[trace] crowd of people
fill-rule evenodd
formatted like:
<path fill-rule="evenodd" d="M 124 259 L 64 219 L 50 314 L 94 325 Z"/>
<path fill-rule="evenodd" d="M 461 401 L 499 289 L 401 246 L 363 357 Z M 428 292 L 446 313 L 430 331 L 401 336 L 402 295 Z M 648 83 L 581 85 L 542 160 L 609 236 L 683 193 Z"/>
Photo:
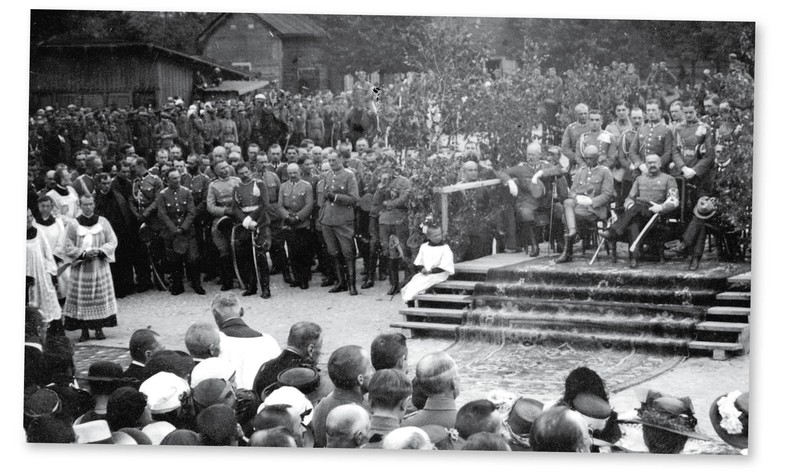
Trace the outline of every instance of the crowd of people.
<path fill-rule="evenodd" d="M 294 325 L 284 352 L 271 338 L 244 325 L 234 287 L 244 296 L 271 298 L 270 276 L 281 274 L 285 283 L 308 292 L 313 272 L 323 273 L 319 285 L 331 293 L 357 294 L 357 259 L 361 257 L 361 290 L 389 281 L 388 295 L 400 294 L 405 303 L 454 272 L 454 260 L 470 260 L 497 251 L 528 251 L 535 258 L 543 241 L 557 242 L 559 264 L 572 261 L 576 237 L 598 232 L 605 241 L 624 239 L 637 245 L 651 224 L 681 223 L 670 254 L 690 258 L 689 269 L 698 269 L 708 232 L 716 232 L 721 258 L 742 258 L 731 224 L 715 220 L 717 198 L 727 192 L 720 177 L 734 172 L 724 151 L 727 137 L 748 131 L 728 126 L 732 103 L 709 90 L 702 100 L 665 101 L 638 97 L 615 104 L 615 120 L 603 124 L 610 112 L 575 103 L 575 120 L 558 134 L 548 122 L 533 128 L 523 157 L 507 157 L 508 167 L 495 167 L 488 146 L 470 137 L 459 149 L 444 143 L 432 150 L 394 149 L 379 128 L 386 106 L 376 106 L 378 90 L 362 74 L 348 94 L 307 97 L 259 94 L 251 105 L 233 101 L 186 105 L 175 97 L 159 111 L 46 107 L 31 117 L 28 174 L 26 387 L 25 424 L 30 442 L 104 442 L 276 446 L 491 449 L 586 450 L 613 445 L 621 435 L 600 378 L 585 369 L 567 378 L 567 395 L 550 409 L 529 398 L 504 407 L 482 399 L 456 409 L 457 367 L 446 353 L 431 354 L 418 363 L 414 380 L 407 379 L 407 352 L 403 336 L 380 335 L 369 354 L 358 346 L 345 346 L 330 355 L 327 378 L 316 369 L 321 343 L 320 328 L 312 322 Z M 64 330 L 81 330 L 80 342 L 104 338 L 103 328 L 117 326 L 117 298 L 158 288 L 176 296 L 185 292 L 184 278 L 196 294 L 205 295 L 204 282 L 217 280 L 223 293 L 212 304 L 217 326 L 192 326 L 185 335 L 190 354 L 165 350 L 152 330 L 136 331 L 129 345 L 133 363 L 124 373 L 114 361 L 92 364 L 85 392 L 74 383 L 73 347 Z M 494 221 L 494 225 L 474 225 L 463 245 L 451 249 L 435 217 L 413 218 L 413 177 L 437 161 L 449 159 L 461 166 L 460 184 L 498 177 L 502 187 L 468 187 L 462 199 L 476 203 L 457 212 Z M 666 438 L 693 436 L 695 419 L 689 401 L 654 393 L 642 406 L 639 421 L 658 430 L 643 430 L 649 449 L 681 450 L 683 442 Z M 739 429 L 748 398 L 727 394 L 720 408 L 727 436 Z M 658 65 L 648 84 L 670 82 L 669 72 Z M 543 82 L 559 88 L 564 84 L 551 68 Z M 642 246 L 629 253 L 630 267 L 638 266 Z M 555 110 L 555 100 L 546 96 L 539 113 Z M 576 374 L 585 389 L 570 391 Z M 618 80 L 634 82 L 635 75 L 623 71 Z M 654 247 L 664 257 L 665 236 Z"/>
<path fill-rule="evenodd" d="M 651 453 L 681 453 L 689 439 L 711 440 L 697 428 L 698 419 L 691 400 L 650 390 L 636 412 L 619 414 L 612 405 L 602 377 L 587 367 L 578 367 L 566 375 L 564 393 L 558 400 L 537 400 L 526 394 L 510 394 L 491 389 L 488 397 L 457 404 L 462 373 L 448 352 L 428 353 L 415 364 L 415 377 L 410 377 L 407 340 L 401 333 L 379 333 L 367 349 L 354 344 L 340 347 L 328 356 L 326 375 L 318 366 L 324 342 L 321 326 L 309 321 L 293 323 L 283 350 L 273 338 L 246 325 L 240 299 L 230 291 L 214 296 L 211 306 L 214 321 L 194 322 L 183 334 L 187 352 L 165 348 L 159 334 L 150 329 L 135 330 L 129 341 L 130 364 L 124 368 L 116 360 L 95 360 L 86 373 L 75 373 L 73 345 L 67 337 L 45 335 L 41 312 L 31 307 L 26 312 L 24 427 L 28 442 L 49 443 L 186 445 L 276 447 L 575 452 L 632 452 L 626 437 L 638 436 Z M 734 390 L 717 398 L 710 406 L 708 417 L 720 438 L 738 450 L 748 449 L 749 394 Z M 633 424 L 642 426 L 642 430 L 625 428 Z"/>

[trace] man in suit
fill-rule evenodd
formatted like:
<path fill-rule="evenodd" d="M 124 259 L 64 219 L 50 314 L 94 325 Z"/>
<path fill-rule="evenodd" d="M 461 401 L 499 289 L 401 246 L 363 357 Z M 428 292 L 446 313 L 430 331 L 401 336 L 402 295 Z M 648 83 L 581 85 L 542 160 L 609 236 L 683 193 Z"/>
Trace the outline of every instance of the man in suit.
<path fill-rule="evenodd" d="M 254 379 L 253 390 L 259 397 L 265 388 L 276 382 L 279 374 L 287 369 L 304 365 L 312 367 L 316 366 L 320 358 L 323 342 L 322 328 L 314 322 L 298 322 L 291 326 L 288 337 L 287 346 L 276 358 L 272 359 L 261 366 Z"/>
<path fill-rule="evenodd" d="M 165 349 L 160 336 L 157 332 L 149 329 L 137 329 L 132 335 L 129 341 L 129 352 L 132 360 L 130 364 L 123 374 L 124 378 L 136 379 L 132 386 L 138 389 L 144 378 L 143 374 L 145 365 L 152 356 L 157 352 Z"/>

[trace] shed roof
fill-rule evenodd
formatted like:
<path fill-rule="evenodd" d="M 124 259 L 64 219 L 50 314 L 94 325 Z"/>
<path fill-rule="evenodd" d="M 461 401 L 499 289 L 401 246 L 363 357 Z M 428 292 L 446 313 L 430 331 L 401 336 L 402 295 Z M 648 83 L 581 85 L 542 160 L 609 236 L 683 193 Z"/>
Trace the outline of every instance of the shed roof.
<path fill-rule="evenodd" d="M 240 81 L 230 80 L 228 81 L 224 81 L 219 85 L 206 88 L 205 91 L 215 92 L 234 91 L 241 95 L 260 89 L 264 88 L 271 83 L 265 80 L 245 81 Z"/>
<path fill-rule="evenodd" d="M 278 37 L 328 37 L 327 32 L 319 25 L 304 14 L 254 13 L 249 13 L 256 16 L 263 22 L 269 25 L 275 32 Z M 234 13 L 223 13 L 216 17 L 200 34 L 197 39 L 197 43 L 201 43 Z"/>

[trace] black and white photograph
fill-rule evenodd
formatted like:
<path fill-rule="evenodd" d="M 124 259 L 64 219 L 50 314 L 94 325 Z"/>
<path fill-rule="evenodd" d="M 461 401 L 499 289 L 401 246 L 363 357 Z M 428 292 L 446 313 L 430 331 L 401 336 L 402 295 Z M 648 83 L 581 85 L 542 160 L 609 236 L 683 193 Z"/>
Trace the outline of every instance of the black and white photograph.
<path fill-rule="evenodd" d="M 424 459 L 432 470 L 466 458 L 448 453 L 392 455 L 392 450 L 473 451 L 480 462 L 571 461 L 576 467 L 603 457 L 609 467 L 675 460 L 650 454 L 696 455 L 680 459 L 749 460 L 751 357 L 759 340 L 750 324 L 785 313 L 753 303 L 753 255 L 772 259 L 761 240 L 769 214 L 755 208 L 764 161 L 754 166 L 756 79 L 762 105 L 763 52 L 761 18 L 741 8 L 741 14 L 622 11 L 529 13 L 527 8 L 496 11 L 351 10 L 280 5 L 163 4 L 160 9 L 127 5 L 86 8 L 75 5 L 29 7 L 14 17 L 30 27 L 14 36 L 22 55 L 11 72 L 29 86 L 13 122 L 28 121 L 23 386 L 9 430 L 24 456 L 46 455 L 43 445 L 57 444 L 58 455 L 134 456 L 139 448 L 61 446 L 97 444 L 201 447 L 152 449 L 158 460 L 194 452 L 245 457 L 256 451 L 296 470 L 294 449 L 374 463 L 347 450 L 383 450 L 381 460 Z M 13 265 L 13 313 L 21 313 L 21 267 Z M 10 253 L 19 254 L 19 240 L 9 239 Z M 17 192 L 8 202 L 21 213 Z"/>

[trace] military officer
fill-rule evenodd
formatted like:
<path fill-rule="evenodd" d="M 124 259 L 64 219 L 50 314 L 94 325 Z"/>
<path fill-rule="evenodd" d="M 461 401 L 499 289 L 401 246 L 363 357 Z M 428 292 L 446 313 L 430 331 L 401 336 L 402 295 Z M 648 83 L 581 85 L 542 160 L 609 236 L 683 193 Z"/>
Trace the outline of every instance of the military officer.
<path fill-rule="evenodd" d="M 183 283 L 183 269 L 185 256 L 186 273 L 192 288 L 196 294 L 204 296 L 205 292 L 200 283 L 200 275 L 197 263 L 199 256 L 198 248 L 194 230 L 195 206 L 191 191 L 181 185 L 179 172 L 173 169 L 168 173 L 167 178 L 168 187 L 162 190 L 157 197 L 158 216 L 163 225 L 162 234 L 164 240 L 167 258 L 170 269 L 171 281 L 170 291 L 172 295 L 178 295 L 184 292 Z"/>
<path fill-rule="evenodd" d="M 147 161 L 143 158 L 136 158 L 135 163 L 136 178 L 132 181 L 132 195 L 141 220 L 151 231 L 153 238 L 151 242 L 150 249 L 153 254 L 149 254 L 148 249 L 144 246 L 140 246 L 140 251 L 134 262 L 135 269 L 137 276 L 137 292 L 147 291 L 151 285 L 151 262 L 160 260 L 163 252 L 162 243 L 159 234 L 161 230 L 161 222 L 158 217 L 157 206 L 157 198 L 164 186 L 160 178 L 148 172 Z"/>
<path fill-rule="evenodd" d="M 379 214 L 379 231 L 382 253 L 388 257 L 388 274 L 391 287 L 387 294 L 393 295 L 399 292 L 399 266 L 401 259 L 405 259 L 407 270 L 404 281 L 407 282 L 416 272 L 412 259 L 410 248 L 406 243 L 409 237 L 408 217 L 407 215 L 411 184 L 409 179 L 401 175 L 395 157 L 387 156 L 383 164 L 381 180 L 377 187 L 373 201 L 381 204 Z M 396 236 L 400 243 L 398 247 L 391 246 L 390 236 Z"/>
<path fill-rule="evenodd" d="M 652 154 L 659 156 L 661 161 L 660 167 L 665 170 L 672 159 L 673 145 L 673 134 L 661 118 L 660 106 L 658 99 L 649 99 L 646 103 L 646 117 L 647 121 L 638 131 L 629 148 L 629 158 L 636 168 L 635 175 L 648 173 L 648 168 L 644 161 L 645 157 Z"/>
<path fill-rule="evenodd" d="M 322 214 L 320 220 L 328 251 L 334 263 L 337 278 L 337 282 L 328 292 L 335 293 L 348 290 L 351 295 L 357 295 L 355 283 L 356 270 L 355 265 L 354 228 L 354 208 L 359 199 L 358 186 L 355 176 L 352 172 L 344 168 L 340 156 L 335 150 L 328 154 L 328 161 L 330 168 L 325 178 L 323 191 Z"/>
<path fill-rule="evenodd" d="M 561 151 L 570 161 L 570 171 L 574 168 L 577 161 L 576 153 L 578 141 L 581 135 L 591 129 L 591 126 L 588 122 L 589 110 L 587 105 L 580 103 L 575 108 L 576 121 L 572 123 L 565 129 L 561 143 Z"/>
<path fill-rule="evenodd" d="M 191 191 L 195 207 L 194 228 L 195 237 L 197 241 L 198 249 L 202 264 L 202 270 L 207 274 L 211 274 L 216 265 L 215 259 L 208 258 L 210 253 L 207 249 L 206 234 L 210 226 L 210 219 L 207 209 L 207 200 L 208 188 L 210 184 L 210 178 L 200 171 L 201 160 L 199 155 L 193 154 L 186 159 L 186 172 L 180 176 L 181 185 Z"/>
<path fill-rule="evenodd" d="M 633 107 L 630 113 L 630 118 L 631 128 L 624 131 L 618 139 L 617 148 L 617 163 L 612 168 L 614 179 L 614 187 L 616 191 L 616 209 L 622 209 L 626 198 L 633 184 L 634 178 L 633 170 L 637 169 L 629 157 L 629 148 L 643 123 L 643 111 L 637 107 Z"/>
<path fill-rule="evenodd" d="M 301 171 L 298 164 L 292 163 L 287 166 L 289 180 L 282 184 L 279 193 L 279 204 L 278 211 L 284 225 L 283 234 L 289 250 L 289 261 L 293 274 L 293 282 L 291 286 L 297 286 L 305 290 L 311 277 L 310 270 L 312 259 L 311 217 L 314 206 L 314 197 L 312 185 L 301 178 Z"/>
<path fill-rule="evenodd" d="M 674 134 L 674 148 L 672 153 L 673 163 L 670 174 L 677 177 L 680 173 L 691 184 L 702 183 L 707 173 L 714 163 L 714 152 L 715 146 L 713 134 L 709 126 L 698 120 L 694 102 L 687 101 L 681 105 L 685 121 L 677 125 Z M 687 205 L 693 207 L 698 197 L 696 192 L 691 192 L 689 198 L 685 200 Z M 689 189 L 695 189 L 691 185 Z"/>
<path fill-rule="evenodd" d="M 595 159 L 603 165 L 609 167 L 612 163 L 612 157 L 610 154 L 614 147 L 611 147 L 612 141 L 612 135 L 608 132 L 601 129 L 602 121 L 602 114 L 598 109 L 589 110 L 588 117 L 588 122 L 590 129 L 579 137 L 578 142 L 575 147 L 576 153 L 576 166 L 581 167 L 586 166 L 585 159 L 585 151 L 587 147 L 592 146 L 597 150 L 598 154 Z"/>
<path fill-rule="evenodd" d="M 560 165 L 547 164 L 540 161 L 542 149 L 539 143 L 533 142 L 526 148 L 526 163 L 522 162 L 503 171 L 498 173 L 501 182 L 509 187 L 510 194 L 516 198 L 515 211 L 515 222 L 523 224 L 527 242 L 532 246 L 529 256 L 534 257 L 539 256 L 539 249 L 535 229 L 536 210 L 541 206 L 547 190 L 541 180 L 542 177 L 560 176 L 562 172 Z M 509 225 L 509 232 L 513 226 Z"/>
<path fill-rule="evenodd" d="M 275 274 L 282 273 L 285 283 L 290 284 L 292 282 L 284 246 L 284 238 L 282 232 L 283 223 L 278 208 L 279 190 L 281 186 L 281 182 L 278 176 L 267 164 L 267 160 L 262 159 L 266 154 L 257 156 L 256 170 L 253 174 L 253 178 L 261 181 L 266 185 L 268 192 L 268 202 L 267 211 L 270 223 L 269 227 L 271 234 L 271 242 L 270 255 L 273 266 L 269 274 Z"/>
<path fill-rule="evenodd" d="M 567 198 L 563 201 L 564 219 L 566 230 L 564 237 L 564 250 L 561 256 L 557 259 L 556 263 L 571 262 L 573 257 L 573 246 L 576 235 L 576 220 L 589 222 L 593 225 L 597 219 L 607 219 L 609 203 L 615 198 L 612 173 L 608 167 L 599 164 L 600 151 L 590 144 L 583 151 L 586 165 L 579 169 Z"/>
<path fill-rule="evenodd" d="M 614 241 L 628 229 L 630 233 L 630 241 L 636 239 L 645 221 L 655 214 L 660 213 L 665 214 L 677 208 L 679 204 L 678 190 L 675 178 L 661 171 L 660 167 L 661 159 L 659 155 L 651 154 L 646 157 L 647 174 L 638 176 L 624 204 L 626 211 L 617 221 L 606 230 L 598 233 L 604 238 Z M 630 252 L 630 267 L 635 269 L 638 265 L 638 251 Z"/>
<path fill-rule="evenodd" d="M 257 279 L 259 278 L 262 298 L 270 298 L 270 272 L 265 255 L 270 248 L 271 236 L 269 215 L 266 209 L 269 203 L 268 188 L 262 181 L 252 179 L 252 173 L 247 164 L 241 162 L 236 169 L 240 182 L 233 190 L 232 201 L 235 220 L 242 225 L 236 249 L 236 256 L 240 271 L 249 285 L 242 295 L 246 297 L 257 293 Z M 256 254 L 252 256 L 252 245 Z"/>
<path fill-rule="evenodd" d="M 213 219 L 211 229 L 212 240 L 219 253 L 219 263 L 222 286 L 220 291 L 230 291 L 233 286 L 233 265 L 231 260 L 229 239 L 232 226 L 233 209 L 232 208 L 234 188 L 240 183 L 240 178 L 230 175 L 230 165 L 225 161 L 219 161 L 214 164 L 214 172 L 218 177 L 209 184 L 206 200 L 207 211 Z"/>

